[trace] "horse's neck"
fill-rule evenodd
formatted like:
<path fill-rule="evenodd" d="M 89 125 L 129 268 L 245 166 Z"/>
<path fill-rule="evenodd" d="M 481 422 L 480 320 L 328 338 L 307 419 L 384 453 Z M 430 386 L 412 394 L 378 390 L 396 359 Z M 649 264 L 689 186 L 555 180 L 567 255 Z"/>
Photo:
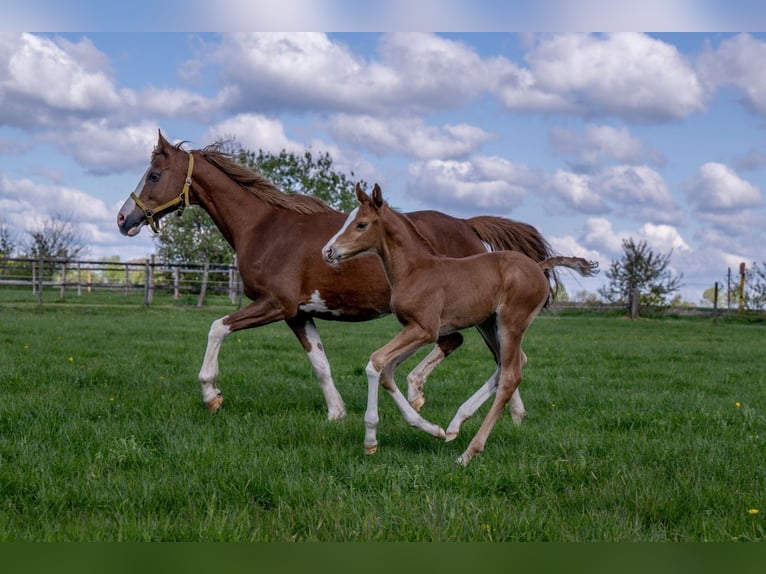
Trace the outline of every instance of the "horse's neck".
<path fill-rule="evenodd" d="M 237 245 L 243 243 L 242 234 L 251 229 L 261 220 L 267 220 L 272 217 L 274 208 L 266 202 L 261 200 L 254 194 L 243 188 L 218 169 L 206 162 L 200 162 L 200 169 L 195 174 L 193 180 L 194 199 L 209 215 L 227 241 L 236 251 Z"/>
<path fill-rule="evenodd" d="M 383 215 L 383 222 L 384 236 L 382 240 L 380 254 L 386 274 L 391 284 L 395 285 L 397 281 L 412 274 L 426 261 L 438 258 L 431 246 L 427 241 L 417 230 L 412 222 L 403 215 L 387 208 Z"/>

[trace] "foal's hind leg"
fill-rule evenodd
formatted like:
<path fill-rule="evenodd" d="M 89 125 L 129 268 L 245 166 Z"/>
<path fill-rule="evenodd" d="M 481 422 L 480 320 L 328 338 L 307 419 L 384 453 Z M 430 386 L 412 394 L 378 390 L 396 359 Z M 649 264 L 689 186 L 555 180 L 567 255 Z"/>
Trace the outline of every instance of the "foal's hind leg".
<path fill-rule="evenodd" d="M 423 387 L 427 378 L 430 374 L 440 363 L 463 343 L 463 336 L 458 332 L 454 332 L 440 338 L 433 349 L 413 370 L 407 377 L 408 389 L 408 400 L 415 410 L 419 411 L 425 403 L 425 398 L 423 392 Z"/>
<path fill-rule="evenodd" d="M 496 317 L 492 316 L 482 324 L 477 325 L 477 329 L 493 355 L 498 366 L 500 365 L 500 353 Z M 525 408 L 518 387 L 513 393 L 510 402 L 510 412 L 512 420 L 515 424 L 520 425 L 526 415 Z M 485 402 L 483 401 L 472 411 L 460 421 L 461 423 L 468 418 Z M 526 356 L 522 351 L 522 368 L 527 361 Z M 453 427 L 451 422 L 450 427 Z"/>

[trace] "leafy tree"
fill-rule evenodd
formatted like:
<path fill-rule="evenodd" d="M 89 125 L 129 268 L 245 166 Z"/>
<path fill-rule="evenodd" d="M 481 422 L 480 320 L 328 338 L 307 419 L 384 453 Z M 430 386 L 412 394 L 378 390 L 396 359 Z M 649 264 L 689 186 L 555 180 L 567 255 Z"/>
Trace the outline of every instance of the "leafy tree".
<path fill-rule="evenodd" d="M 327 152 L 314 155 L 310 149 L 300 155 L 283 150 L 277 155 L 261 150 L 256 153 L 241 149 L 237 155 L 240 163 L 264 175 L 283 191 L 290 193 L 298 193 L 314 195 L 341 211 L 351 211 L 356 205 L 354 190 L 355 183 L 353 171 L 349 176 L 334 169 L 332 157 Z"/>
<path fill-rule="evenodd" d="M 671 293 L 680 290 L 682 275 L 675 275 L 668 268 L 672 250 L 664 254 L 657 254 L 649 248 L 645 240 L 637 243 L 631 238 L 622 241 L 624 253 L 620 260 L 613 260 L 605 275 L 610 282 L 599 290 L 599 294 L 608 301 L 629 304 L 633 291 L 638 288 L 639 294 L 639 302 L 643 305 L 665 305 Z"/>
<path fill-rule="evenodd" d="M 340 211 L 347 211 L 355 207 L 353 172 L 349 176 L 334 169 L 332 157 L 327 153 L 314 155 L 309 149 L 301 155 L 282 150 L 278 155 L 260 150 L 256 153 L 240 148 L 236 151 L 226 150 L 241 164 L 260 173 L 269 179 L 284 192 L 315 195 Z M 233 260 L 233 251 L 220 233 L 207 213 L 197 206 L 192 206 L 179 218 L 173 218 L 156 240 L 160 259 L 170 263 L 209 263 L 230 264 Z M 222 144 L 223 148 L 232 147 Z"/>

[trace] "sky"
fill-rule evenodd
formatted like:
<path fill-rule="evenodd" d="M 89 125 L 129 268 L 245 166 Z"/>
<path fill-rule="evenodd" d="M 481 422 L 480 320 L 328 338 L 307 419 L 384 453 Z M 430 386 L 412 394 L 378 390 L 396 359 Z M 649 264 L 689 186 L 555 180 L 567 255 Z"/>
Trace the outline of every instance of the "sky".
<path fill-rule="evenodd" d="M 122 237 L 116 228 L 116 214 L 146 169 L 158 132 L 195 150 L 223 138 L 234 138 L 247 149 L 329 152 L 337 169 L 381 186 L 385 198 L 399 210 L 436 209 L 461 217 L 491 213 L 536 225 L 557 252 L 599 260 L 603 270 L 622 255 L 622 240 L 644 241 L 657 252 L 671 252 L 671 270 L 683 276 L 682 298 L 697 305 L 704 291 L 738 271 L 740 262 L 766 261 L 764 193 L 766 186 L 766 34 L 738 32 L 762 21 L 753 13 L 729 22 L 709 3 L 709 11 L 689 11 L 688 2 L 643 2 L 644 10 L 613 16 L 609 26 L 564 10 L 573 3 L 541 2 L 557 12 L 524 13 L 520 27 L 508 25 L 515 12 L 493 21 L 490 8 L 506 4 L 472 2 L 486 9 L 470 20 L 462 2 L 455 0 L 450 12 L 434 19 L 430 1 L 404 21 L 395 1 L 391 13 L 372 8 L 354 17 L 318 17 L 312 3 L 288 0 L 280 4 L 297 10 L 266 12 L 265 4 L 224 0 L 217 15 L 203 13 L 168 27 L 178 3 L 136 2 L 127 17 L 88 12 L 84 2 L 72 2 L 66 17 L 55 12 L 65 3 L 48 3 L 44 18 L 29 11 L 46 3 L 19 3 L 0 30 L 0 218 L 20 242 L 48 216 L 67 213 L 77 224 L 92 259 L 117 255 L 124 261 L 154 252 L 152 233 L 147 227 L 135 238 Z M 562 274 L 568 293 L 595 292 L 606 280 L 603 271 L 597 280 Z M 304 32 L 311 24 L 334 32 Z M 654 21 L 644 19 L 648 11 L 662 11 Z M 661 32 L 625 31 L 642 26 Z"/>

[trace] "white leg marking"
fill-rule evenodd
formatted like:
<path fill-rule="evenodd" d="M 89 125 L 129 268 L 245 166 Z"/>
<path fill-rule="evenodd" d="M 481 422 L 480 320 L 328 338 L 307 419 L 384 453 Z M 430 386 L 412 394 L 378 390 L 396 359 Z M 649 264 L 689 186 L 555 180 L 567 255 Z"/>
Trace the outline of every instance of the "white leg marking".
<path fill-rule="evenodd" d="M 336 388 L 332 379 L 331 370 L 329 362 L 324 351 L 318 331 L 313 323 L 309 322 L 305 326 L 306 337 L 311 346 L 311 350 L 307 354 L 314 370 L 315 374 L 318 379 L 328 407 L 328 420 L 338 420 L 343 419 L 346 415 L 346 411 L 343 400 Z"/>
<path fill-rule="evenodd" d="M 486 401 L 496 390 L 498 384 L 500 371 L 499 367 L 490 378 L 466 401 L 461 405 L 449 425 L 446 432 L 446 441 L 450 441 L 457 437 L 462 423 L 471 417 Z"/>
<path fill-rule="evenodd" d="M 202 366 L 198 377 L 201 384 L 201 388 L 204 402 L 209 403 L 221 394 L 216 385 L 216 380 L 218 373 L 218 355 L 223 340 L 230 332 L 230 328 L 223 323 L 225 316 L 213 322 L 211 325 L 208 336 L 208 342 Z"/>
<path fill-rule="evenodd" d="M 376 430 L 379 422 L 378 409 L 378 393 L 380 374 L 369 361 L 366 367 L 366 372 L 368 380 L 368 399 L 366 411 L 364 416 L 365 428 L 365 434 L 364 445 L 366 454 L 373 454 L 377 449 L 377 445 Z"/>

